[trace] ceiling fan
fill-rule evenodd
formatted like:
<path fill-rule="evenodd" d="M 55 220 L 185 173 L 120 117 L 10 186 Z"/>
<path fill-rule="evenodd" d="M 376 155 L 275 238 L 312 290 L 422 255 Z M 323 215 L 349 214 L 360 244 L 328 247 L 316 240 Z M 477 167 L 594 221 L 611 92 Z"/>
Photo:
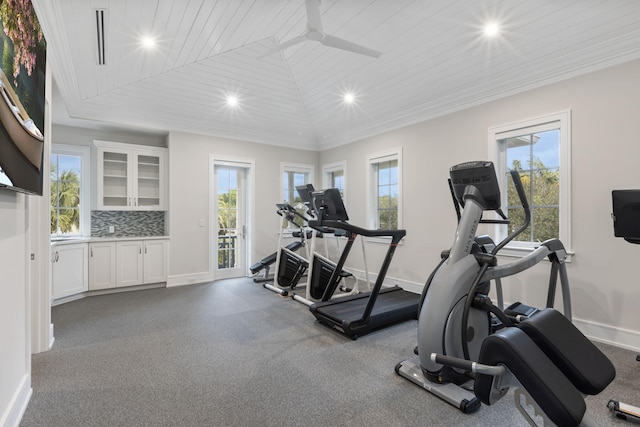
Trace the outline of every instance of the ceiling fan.
<path fill-rule="evenodd" d="M 356 53 L 373 57 L 379 57 L 383 53 L 331 35 L 323 32 L 320 10 L 320 0 L 305 0 L 307 15 L 307 29 L 304 34 L 279 44 L 272 51 L 268 52 L 265 56 L 285 49 L 297 44 L 307 41 L 317 41 L 326 46 Z"/>

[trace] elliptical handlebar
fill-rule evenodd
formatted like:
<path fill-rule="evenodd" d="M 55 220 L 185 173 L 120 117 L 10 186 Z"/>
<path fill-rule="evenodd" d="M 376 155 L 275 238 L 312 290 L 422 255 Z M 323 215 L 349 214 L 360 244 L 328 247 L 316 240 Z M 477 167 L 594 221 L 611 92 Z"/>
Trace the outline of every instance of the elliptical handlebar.
<path fill-rule="evenodd" d="M 499 243 L 494 248 L 491 253 L 492 255 L 496 255 L 498 251 L 511 241 L 528 227 L 531 221 L 531 214 L 529 205 L 519 172 L 513 168 L 510 172 L 516 191 L 520 200 L 520 203 L 524 209 L 525 215 L 525 221 L 519 228 L 515 230 Z"/>

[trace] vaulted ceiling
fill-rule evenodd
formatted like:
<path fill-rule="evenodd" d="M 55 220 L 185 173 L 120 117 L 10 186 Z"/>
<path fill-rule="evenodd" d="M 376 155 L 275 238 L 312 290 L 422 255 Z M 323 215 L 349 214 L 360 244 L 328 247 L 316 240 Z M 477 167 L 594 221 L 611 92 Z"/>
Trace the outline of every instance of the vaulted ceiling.
<path fill-rule="evenodd" d="M 54 123 L 75 125 L 104 124 L 156 131 L 183 131 L 314 150 L 328 148 L 612 65 L 640 58 L 640 0 L 321 0 L 318 17 L 311 0 L 243 0 L 32 0 L 47 38 L 49 58 L 57 88 L 54 100 Z M 377 57 L 324 45 L 315 40 L 329 34 L 322 42 L 333 44 L 330 35 L 381 52 Z M 281 51 L 278 44 L 306 34 L 309 3 L 312 27 L 321 21 L 322 30 Z M 493 37 L 483 35 L 483 27 L 490 22 L 499 24 L 499 33 Z M 142 38 L 154 37 L 155 47 L 144 49 Z M 226 105 L 228 95 L 237 97 L 237 107 Z M 351 92 L 355 101 L 347 105 L 342 96 Z"/>

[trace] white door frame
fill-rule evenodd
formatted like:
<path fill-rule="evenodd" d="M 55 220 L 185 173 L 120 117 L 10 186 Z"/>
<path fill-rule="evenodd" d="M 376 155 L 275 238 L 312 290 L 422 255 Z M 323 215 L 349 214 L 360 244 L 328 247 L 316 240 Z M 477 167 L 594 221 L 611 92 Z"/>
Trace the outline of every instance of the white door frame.
<path fill-rule="evenodd" d="M 217 247 L 217 237 L 215 232 L 217 229 L 217 200 L 215 196 L 217 191 L 215 176 L 215 166 L 228 166 L 246 169 L 246 197 L 245 222 L 246 228 L 244 244 L 243 259 L 244 275 L 249 276 L 249 267 L 250 261 L 253 257 L 255 220 L 254 218 L 255 206 L 255 159 L 241 158 L 223 155 L 209 155 L 209 213 L 209 246 L 210 250 L 209 269 L 210 273 L 216 281 L 217 261 L 217 251 L 212 248 Z"/>

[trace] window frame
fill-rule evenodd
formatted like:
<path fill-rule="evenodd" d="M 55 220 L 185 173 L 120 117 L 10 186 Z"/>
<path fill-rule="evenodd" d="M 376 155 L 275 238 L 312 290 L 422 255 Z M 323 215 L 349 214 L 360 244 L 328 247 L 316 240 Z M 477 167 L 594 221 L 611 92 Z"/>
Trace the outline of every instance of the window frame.
<path fill-rule="evenodd" d="M 347 168 L 346 161 L 339 161 L 327 164 L 322 166 L 322 178 L 323 188 L 336 188 L 332 181 L 332 174 L 335 172 L 342 171 L 343 175 L 343 188 L 338 188 L 341 192 L 342 198 L 346 207 L 347 203 L 347 194 L 346 190 L 347 184 Z"/>
<path fill-rule="evenodd" d="M 506 151 L 498 141 L 512 137 L 539 132 L 552 129 L 559 129 L 559 165 L 560 177 L 559 200 L 559 236 L 557 236 L 564 245 L 568 255 L 567 262 L 573 253 L 572 246 L 571 227 L 571 110 L 562 111 L 488 128 L 488 146 L 489 160 L 494 162 L 496 173 L 500 180 L 502 205 L 506 206 L 507 193 L 504 180 L 507 172 L 506 157 Z M 512 241 L 507 244 L 499 254 L 503 255 L 521 257 L 529 253 L 539 246 L 539 242 Z M 507 236 L 506 226 L 495 225 L 493 229 L 497 242 Z"/>
<path fill-rule="evenodd" d="M 403 229 L 403 221 L 402 208 L 403 204 L 402 189 L 403 164 L 402 166 L 403 150 L 401 146 L 390 150 L 369 154 L 367 157 L 366 174 L 367 196 L 366 204 L 367 206 L 366 219 L 368 228 L 373 229 L 378 229 L 378 191 L 378 175 L 377 170 L 374 166 L 384 161 L 395 160 L 398 162 L 398 178 L 397 225 L 397 229 Z M 386 243 L 391 238 L 377 238 L 369 237 L 368 241 L 381 241 Z"/>
<path fill-rule="evenodd" d="M 281 162 L 280 173 L 280 201 L 282 204 L 285 200 L 284 181 L 283 181 L 285 172 L 303 173 L 308 175 L 308 183 L 313 183 L 315 180 L 315 168 L 313 164 L 301 163 L 297 163 Z M 288 223 L 286 230 L 293 230 L 293 227 L 290 227 Z M 293 190 L 295 195 L 295 187 Z M 289 203 L 293 205 L 293 203 Z"/>
<path fill-rule="evenodd" d="M 91 203 L 90 196 L 91 176 L 90 171 L 90 147 L 65 144 L 52 143 L 49 161 L 51 163 L 51 156 L 58 155 L 79 156 L 81 161 L 80 182 L 80 216 L 79 233 L 75 234 L 50 234 L 51 238 L 62 237 L 90 237 L 90 207 Z M 51 175 L 49 179 L 51 182 Z"/>

